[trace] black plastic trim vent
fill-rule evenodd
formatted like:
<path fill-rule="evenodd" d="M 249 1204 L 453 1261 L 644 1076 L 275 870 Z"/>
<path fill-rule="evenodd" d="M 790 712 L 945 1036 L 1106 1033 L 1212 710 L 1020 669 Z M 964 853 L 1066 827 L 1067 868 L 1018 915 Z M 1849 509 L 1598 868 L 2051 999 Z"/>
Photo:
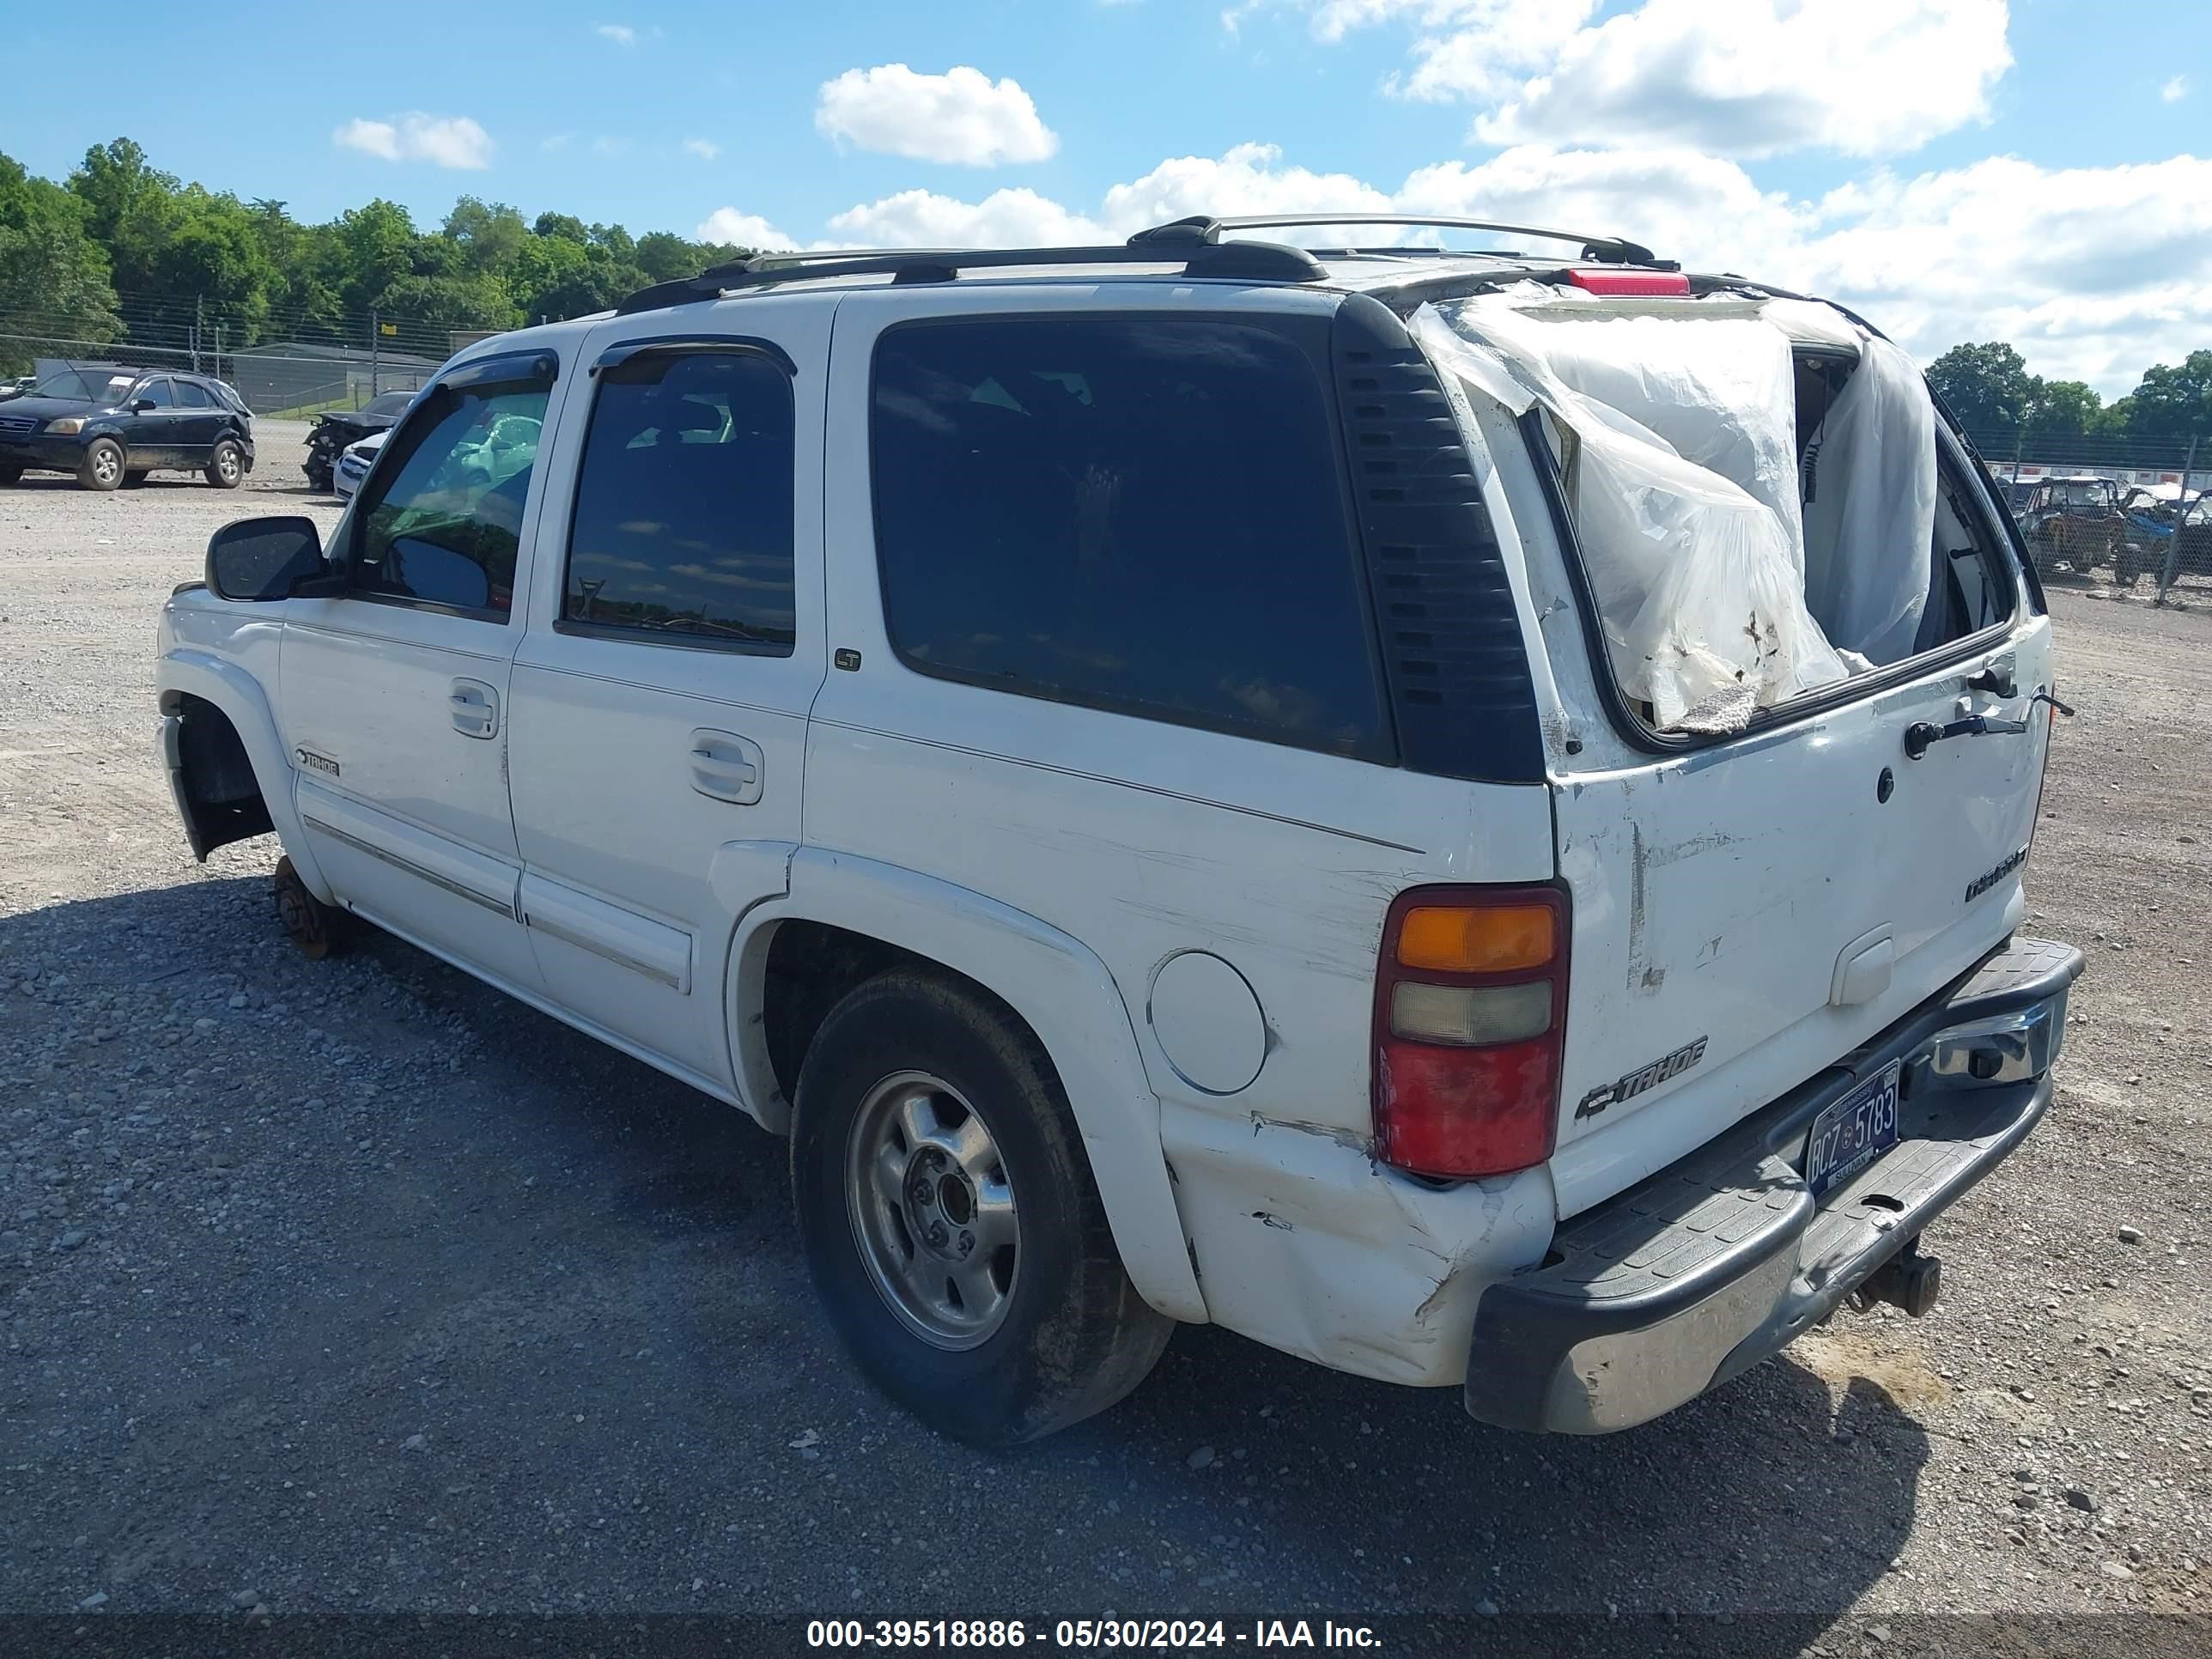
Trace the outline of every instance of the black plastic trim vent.
<path fill-rule="evenodd" d="M 1435 775 L 1498 782 L 1536 782 L 1546 776 L 1541 733 L 1522 625 L 1495 532 L 1447 396 L 1434 368 L 1389 307 L 1367 295 L 1352 295 L 1339 307 L 1334 319 L 1331 357 L 1378 633 L 1405 767 Z"/>

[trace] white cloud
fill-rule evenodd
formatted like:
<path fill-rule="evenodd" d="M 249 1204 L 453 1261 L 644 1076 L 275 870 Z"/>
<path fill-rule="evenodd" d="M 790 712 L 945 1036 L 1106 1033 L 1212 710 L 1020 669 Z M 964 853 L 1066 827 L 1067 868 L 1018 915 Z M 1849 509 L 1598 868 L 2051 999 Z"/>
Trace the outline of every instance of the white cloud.
<path fill-rule="evenodd" d="M 2186 75 L 2176 75 L 2163 84 L 2160 94 L 2162 101 L 2169 103 L 2177 102 L 2186 97 L 2190 90 L 2190 83 Z"/>
<path fill-rule="evenodd" d="M 1680 148 L 1565 151 L 1520 145 L 1476 164 L 1455 160 L 1418 168 L 1395 188 L 1287 164 L 1276 147 L 1245 143 L 1217 157 L 1179 156 L 1106 191 L 1094 216 L 1026 190 L 1001 190 L 975 203 L 915 189 L 848 210 L 829 222 L 842 240 L 886 246 L 1033 246 L 1119 240 L 1139 228 L 1200 212 L 1404 211 L 1522 222 L 1638 240 L 1695 270 L 1734 272 L 1851 305 L 1925 361 L 1963 339 L 2011 339 L 2039 374 L 2086 380 L 2110 397 L 2130 391 L 2148 363 L 2177 361 L 2212 333 L 2212 160 L 2183 156 L 2148 165 L 2056 171 L 2007 157 L 1907 177 L 1880 170 L 1815 199 L 1761 188 L 1736 162 Z M 1308 240 L 1341 240 L 1342 232 L 1319 231 Z"/>
<path fill-rule="evenodd" d="M 795 251 L 799 246 L 794 240 L 758 216 L 743 213 L 732 207 L 726 206 L 717 209 L 694 229 L 694 239 L 704 242 L 745 246 L 759 250 L 782 252 Z"/>
<path fill-rule="evenodd" d="M 848 70 L 822 86 L 814 118 L 823 136 L 865 149 L 932 161 L 980 166 L 1042 161 L 1056 152 L 1059 138 L 1043 124 L 1029 94 L 1010 76 L 994 82 L 975 68 L 958 65 L 942 76 L 918 73 L 902 63 Z"/>
<path fill-rule="evenodd" d="M 629 26 L 617 24 L 601 24 L 595 26 L 594 33 L 602 37 L 624 47 L 634 46 L 637 33 Z"/>
<path fill-rule="evenodd" d="M 388 122 L 356 118 L 332 131 L 332 142 L 339 147 L 358 150 L 389 161 L 423 161 L 447 168 L 480 169 L 489 167 L 494 143 L 480 124 L 466 117 L 441 117 L 412 111 Z"/>
<path fill-rule="evenodd" d="M 695 137 L 683 140 L 682 147 L 684 150 L 706 161 L 714 161 L 720 152 L 720 146 L 711 140 Z"/>
<path fill-rule="evenodd" d="M 2009 339 L 2039 374 L 2086 380 L 2109 396 L 2129 391 L 2148 362 L 2177 361 L 2212 333 L 2212 160 L 2185 155 L 2154 163 L 2054 171 L 2006 156 L 1903 179 L 1882 173 L 1835 190 L 1815 204 L 1819 231 L 1802 249 L 1781 252 L 1802 262 L 1807 279 L 1861 302 L 1871 319 L 1925 358 L 1962 339 Z"/>
<path fill-rule="evenodd" d="M 563 150 L 571 143 L 574 135 L 565 132 L 550 135 L 540 140 L 539 147 L 541 150 L 550 153 Z"/>
<path fill-rule="evenodd" d="M 1106 234 L 1096 222 L 1027 189 L 1002 189 L 974 204 L 916 188 L 834 216 L 828 223 L 842 241 L 870 246 L 1028 246 L 1077 245 L 1100 241 Z"/>
<path fill-rule="evenodd" d="M 1744 270 L 1773 280 L 1772 253 L 1802 234 L 1808 213 L 1778 193 L 1763 192 L 1735 163 L 1688 150 L 1559 151 L 1518 146 L 1475 166 L 1455 161 L 1414 170 L 1395 195 L 1394 204 L 1403 210 L 1531 224 L 1581 234 L 1622 235 L 1697 268 Z M 1492 245 L 1553 247 L 1561 245 L 1499 240 Z"/>
<path fill-rule="evenodd" d="M 1299 167 L 1283 167 L 1279 147 L 1248 143 L 1236 146 L 1217 159 L 1188 156 L 1164 161 L 1140 179 L 1109 188 L 1103 200 L 1104 217 L 1117 235 L 1195 214 L 1231 215 L 1252 212 L 1389 211 L 1393 204 L 1389 194 L 1348 175 L 1316 173 Z"/>
<path fill-rule="evenodd" d="M 1516 86 L 1521 76 L 1548 65 L 1587 23 L 1600 0 L 1321 0 L 1313 6 L 1312 32 L 1322 41 L 1336 42 L 1352 31 L 1401 17 L 1410 17 L 1421 27 L 1413 51 L 1415 67 L 1410 77 L 1391 82 L 1392 89 L 1419 99 L 1492 99 Z"/>
<path fill-rule="evenodd" d="M 1901 153 L 1990 113 L 1990 94 L 2010 66 L 2007 0 L 1648 0 L 1599 19 L 1599 0 L 1296 0 L 1310 11 L 1312 33 L 1325 41 L 1389 21 L 1416 27 L 1412 69 L 1389 86 L 1409 99 L 1468 100 L 1480 107 L 1470 137 L 1493 145 L 1689 145 L 1717 154 L 1751 157 L 1812 147 L 1860 156 Z"/>

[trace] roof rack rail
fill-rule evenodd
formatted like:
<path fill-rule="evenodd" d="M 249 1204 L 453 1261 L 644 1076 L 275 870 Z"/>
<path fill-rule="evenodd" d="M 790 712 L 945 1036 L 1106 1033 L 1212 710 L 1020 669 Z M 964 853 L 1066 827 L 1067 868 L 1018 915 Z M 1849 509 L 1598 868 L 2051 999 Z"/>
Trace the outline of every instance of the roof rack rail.
<path fill-rule="evenodd" d="M 1194 216 L 1140 231 L 1129 238 L 1132 246 L 1219 245 L 1224 231 L 1313 226 L 1386 225 L 1486 230 L 1582 244 L 1582 258 L 1602 263 L 1650 264 L 1659 263 L 1650 248 L 1625 239 L 1501 222 L 1458 217 L 1355 212 L 1218 217 Z"/>
<path fill-rule="evenodd" d="M 898 284 L 952 281 L 963 270 L 994 270 L 1058 265 L 1129 264 L 1182 264 L 1186 276 L 1259 281 L 1311 282 L 1326 278 L 1327 270 L 1306 250 L 1267 241 L 1210 242 L 1194 240 L 1178 246 L 1138 243 L 1100 246 L 1012 249 L 862 251 L 820 256 L 757 255 L 709 269 L 698 276 L 660 283 L 634 293 L 616 307 L 617 315 L 628 315 L 738 291 L 793 282 L 853 276 L 888 275 Z"/>
<path fill-rule="evenodd" d="M 834 249 L 797 250 L 775 250 L 756 252 L 742 263 L 755 270 L 866 258 L 906 258 L 943 257 L 962 252 L 964 249 L 879 246 Z"/>

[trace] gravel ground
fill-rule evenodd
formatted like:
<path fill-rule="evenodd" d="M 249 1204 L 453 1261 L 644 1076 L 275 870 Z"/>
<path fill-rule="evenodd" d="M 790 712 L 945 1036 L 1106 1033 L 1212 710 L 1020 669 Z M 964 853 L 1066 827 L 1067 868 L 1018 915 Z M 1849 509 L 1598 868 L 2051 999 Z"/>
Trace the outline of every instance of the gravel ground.
<path fill-rule="evenodd" d="M 2072 724 L 2062 723 L 2031 878 L 2036 927 L 2087 949 L 2055 1112 L 2027 1148 L 1929 1235 L 1946 1262 L 1946 1303 L 1930 1320 L 1850 1315 L 1713 1395 L 1637 1432 L 1598 1441 L 1515 1437 L 1470 1423 L 1450 1392 L 1410 1392 L 1325 1372 L 1208 1328 L 1182 1331 L 1152 1381 L 1109 1415 L 1010 1461 L 933 1440 L 854 1380 L 815 1310 L 788 1227 L 781 1146 L 719 1106 L 386 938 L 321 965 L 302 960 L 271 918 L 267 840 L 191 862 L 151 750 L 154 616 L 169 586 L 198 575 L 207 532 L 242 511 L 337 512 L 300 488 L 301 428 L 263 422 L 259 469 L 240 495 L 179 480 L 103 498 L 53 478 L 0 493 L 0 1613 L 190 1613 L 237 1620 L 337 1611 L 1025 1614 L 1551 1612 L 1783 1616 L 1793 1645 L 1922 1610 L 2205 1613 L 2212 1584 L 2212 1224 L 2203 1170 L 2212 1153 L 2212 948 L 2202 897 L 2212 858 L 2212 614 L 2054 595 Z"/>

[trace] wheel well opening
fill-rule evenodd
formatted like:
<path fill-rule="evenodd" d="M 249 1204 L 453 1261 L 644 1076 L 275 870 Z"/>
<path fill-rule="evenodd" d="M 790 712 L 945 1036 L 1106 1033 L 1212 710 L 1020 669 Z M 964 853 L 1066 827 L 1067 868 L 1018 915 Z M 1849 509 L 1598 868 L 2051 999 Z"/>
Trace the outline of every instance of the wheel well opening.
<path fill-rule="evenodd" d="M 763 1024 L 767 1054 L 778 1090 L 787 1103 L 794 1099 L 799 1073 L 813 1038 L 838 1002 L 864 981 L 900 967 L 920 968 L 957 980 L 989 1002 L 1008 1023 L 1035 1040 L 1035 1033 L 1020 1015 L 989 988 L 941 962 L 866 934 L 813 921 L 794 920 L 780 923 L 769 945 L 763 978 Z"/>
<path fill-rule="evenodd" d="M 214 848 L 271 831 L 273 824 L 249 756 L 233 723 L 217 705 L 190 694 L 181 694 L 173 712 L 180 718 L 179 750 L 185 804 L 191 815 L 196 848 L 202 858 Z"/>

